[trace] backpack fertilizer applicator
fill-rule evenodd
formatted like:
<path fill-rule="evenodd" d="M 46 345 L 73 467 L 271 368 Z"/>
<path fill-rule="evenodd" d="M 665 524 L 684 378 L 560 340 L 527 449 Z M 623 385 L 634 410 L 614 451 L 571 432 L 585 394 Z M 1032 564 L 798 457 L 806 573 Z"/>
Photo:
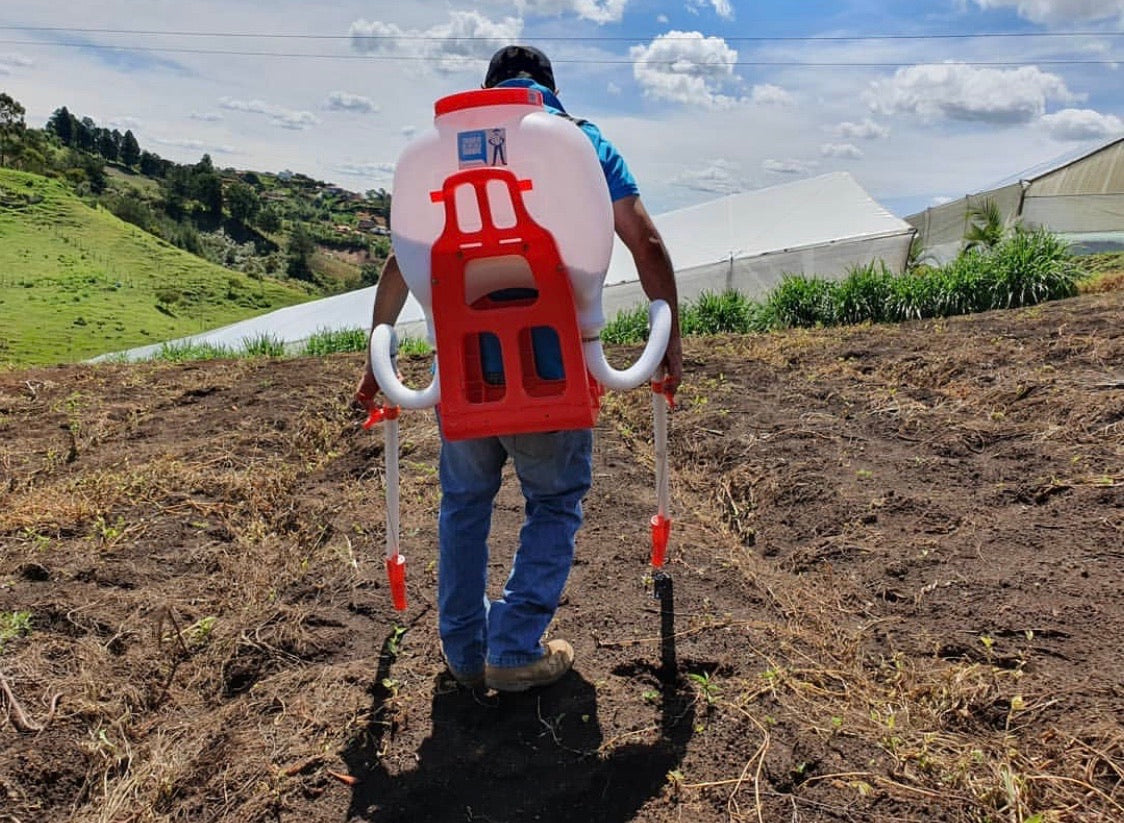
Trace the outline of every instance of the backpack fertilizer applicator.
<path fill-rule="evenodd" d="M 494 88 L 457 94 L 436 101 L 434 129 L 410 142 L 396 166 L 391 218 L 393 248 L 406 285 L 424 311 L 430 341 L 435 343 L 440 362 L 428 387 L 416 391 L 401 384 L 394 364 L 395 330 L 384 323 L 373 328 L 369 349 L 372 373 L 394 410 L 376 409 L 367 424 L 385 420 L 388 506 L 387 563 L 396 608 L 405 608 L 405 562 L 398 550 L 398 519 L 397 474 L 397 409 L 439 408 L 443 436 L 451 441 L 490 436 L 589 428 L 595 426 L 603 389 L 628 390 L 650 380 L 661 364 L 671 332 L 671 309 L 664 300 L 653 301 L 649 309 L 650 337 L 637 363 L 619 372 L 605 360 L 599 334 L 605 322 L 600 298 L 613 246 L 613 214 L 604 173 L 589 137 L 573 122 L 545 111 L 541 93 L 529 88 Z M 653 566 L 663 565 L 670 522 L 667 517 L 667 411 L 662 382 L 653 383 L 659 508 L 653 520 Z"/>

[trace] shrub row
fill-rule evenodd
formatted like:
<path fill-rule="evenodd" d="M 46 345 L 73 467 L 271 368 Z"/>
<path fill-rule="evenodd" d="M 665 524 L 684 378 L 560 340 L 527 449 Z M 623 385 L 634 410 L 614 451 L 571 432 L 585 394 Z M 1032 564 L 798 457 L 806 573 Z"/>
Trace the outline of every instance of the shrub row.
<path fill-rule="evenodd" d="M 736 292 L 705 294 L 681 307 L 680 320 L 683 335 L 757 332 L 787 328 L 889 322 L 957 315 L 1002 308 L 1013 308 L 1076 295 L 1083 273 L 1060 238 L 1044 231 L 1014 233 L 991 249 L 974 249 L 939 268 L 922 268 L 910 274 L 893 275 L 881 262 L 854 268 L 840 281 L 790 274 L 759 303 Z M 642 308 L 620 314 L 603 330 L 603 340 L 615 343 L 635 343 L 647 336 L 647 314 Z"/>
<path fill-rule="evenodd" d="M 760 302 L 736 292 L 706 293 L 680 307 L 681 332 L 686 336 L 760 332 L 786 328 L 888 322 L 949 316 L 1003 308 L 1013 308 L 1076 295 L 1083 273 L 1060 238 L 1044 231 L 1014 233 L 990 249 L 972 249 L 941 268 L 924 267 L 910 274 L 894 275 L 881 262 L 854 268 L 840 281 L 797 275 L 785 276 L 779 285 Z M 220 346 L 165 344 L 155 358 L 175 361 L 243 356 L 283 356 L 284 344 L 267 335 L 244 341 L 240 351 Z M 311 336 L 299 354 L 318 356 L 341 352 L 358 352 L 366 349 L 368 336 L 363 329 L 325 330 Z M 602 340 L 609 344 L 637 343 L 647 338 L 649 314 L 644 306 L 619 313 L 602 331 Z M 429 352 L 425 341 L 405 339 L 399 344 L 402 354 Z"/>

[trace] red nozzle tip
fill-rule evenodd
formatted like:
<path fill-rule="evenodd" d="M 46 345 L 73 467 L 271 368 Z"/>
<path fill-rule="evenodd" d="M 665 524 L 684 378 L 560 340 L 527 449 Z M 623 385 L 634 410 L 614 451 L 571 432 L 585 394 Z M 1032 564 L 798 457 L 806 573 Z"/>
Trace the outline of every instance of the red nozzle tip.
<path fill-rule="evenodd" d="M 369 409 L 369 415 L 363 422 L 361 425 L 365 430 L 369 430 L 383 420 L 385 416 L 384 409 L 377 407 Z"/>
<path fill-rule="evenodd" d="M 651 381 L 651 391 L 655 394 L 662 394 L 671 409 L 675 409 L 675 394 L 668 389 L 668 382 L 666 378 L 661 380 L 655 380 Z"/>
<path fill-rule="evenodd" d="M 399 416 L 400 410 L 399 406 L 385 405 L 381 407 L 373 407 L 369 409 L 369 414 L 365 421 L 361 424 L 364 429 L 369 429 L 381 422 L 385 420 L 396 420 Z"/>
<path fill-rule="evenodd" d="M 403 611 L 407 609 L 406 586 L 406 559 L 400 553 L 386 559 L 386 567 L 393 605 L 397 611 Z"/>
<path fill-rule="evenodd" d="M 658 569 L 664 565 L 669 538 L 671 524 L 671 520 L 661 515 L 657 514 L 651 517 L 650 521 L 652 541 L 651 566 Z"/>

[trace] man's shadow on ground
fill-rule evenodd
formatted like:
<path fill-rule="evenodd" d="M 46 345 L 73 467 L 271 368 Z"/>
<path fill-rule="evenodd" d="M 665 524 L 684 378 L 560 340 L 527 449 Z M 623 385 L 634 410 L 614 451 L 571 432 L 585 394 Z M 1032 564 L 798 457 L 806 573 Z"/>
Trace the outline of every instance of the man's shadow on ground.
<path fill-rule="evenodd" d="M 390 696 L 382 682 L 391 675 L 391 637 L 384 646 L 373 692 L 372 722 L 341 755 L 356 779 L 347 821 L 424 821 L 432 823 L 463 821 L 560 823 L 564 821 L 615 823 L 632 820 L 640 808 L 663 790 L 668 776 L 681 762 L 694 729 L 694 694 L 678 668 L 674 639 L 674 598 L 671 578 L 658 576 L 655 591 L 661 602 L 661 665 L 651 670 L 660 683 L 660 730 L 655 742 L 605 741 L 601 732 L 594 687 L 574 671 L 551 687 L 522 694 L 482 696 L 457 687 L 443 675 L 435 688 L 432 709 L 433 734 L 419 747 L 417 768 L 402 774 L 389 775 L 377 756 L 387 731 L 385 707 Z M 650 740 L 652 730 L 635 736 Z"/>

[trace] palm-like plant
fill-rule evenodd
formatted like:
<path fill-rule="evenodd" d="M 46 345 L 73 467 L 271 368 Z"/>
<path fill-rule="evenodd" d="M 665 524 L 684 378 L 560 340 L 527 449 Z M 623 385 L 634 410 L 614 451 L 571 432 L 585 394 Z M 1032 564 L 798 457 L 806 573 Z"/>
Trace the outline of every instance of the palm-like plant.
<path fill-rule="evenodd" d="M 981 203 L 968 209 L 969 225 L 964 236 L 965 245 L 964 252 L 976 249 L 993 249 L 1004 237 L 1008 228 L 1001 211 L 996 202 L 990 199 L 986 199 Z"/>

